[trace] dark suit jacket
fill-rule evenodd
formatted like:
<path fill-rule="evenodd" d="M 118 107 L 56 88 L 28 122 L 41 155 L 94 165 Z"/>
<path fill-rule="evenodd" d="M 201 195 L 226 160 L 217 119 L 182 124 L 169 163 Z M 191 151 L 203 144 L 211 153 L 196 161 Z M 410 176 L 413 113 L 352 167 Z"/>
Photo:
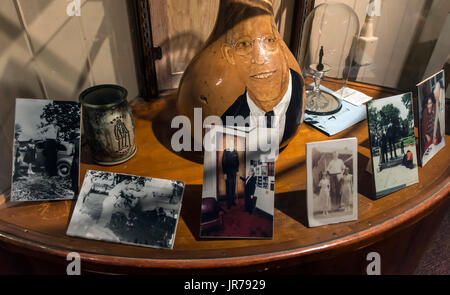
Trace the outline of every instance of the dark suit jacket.
<path fill-rule="evenodd" d="M 229 175 L 236 175 L 237 171 L 239 170 L 239 156 L 237 151 L 235 150 L 231 151 L 225 150 L 222 156 L 222 167 L 224 174 Z"/>
<path fill-rule="evenodd" d="M 249 197 L 252 195 L 254 195 L 256 187 L 256 178 L 257 177 L 253 176 L 247 181 L 249 182 L 246 182 L 247 180 L 249 177 L 246 178 L 240 177 L 243 182 L 244 180 L 245 184 L 245 186 L 244 193 L 245 191 L 245 196 Z"/>
<path fill-rule="evenodd" d="M 295 133 L 297 129 L 300 124 L 302 114 L 303 102 L 303 91 L 304 81 L 302 77 L 296 72 L 290 68 L 290 72 L 292 77 L 292 90 L 290 102 L 288 108 L 286 112 L 286 119 L 285 128 L 283 136 L 282 141 L 283 142 L 292 137 Z M 236 117 L 241 115 L 244 119 L 250 117 L 250 109 L 247 102 L 246 93 L 242 94 L 244 95 L 239 96 L 235 102 L 229 107 L 221 117 L 224 126 L 226 123 L 226 117 L 229 116 Z"/>

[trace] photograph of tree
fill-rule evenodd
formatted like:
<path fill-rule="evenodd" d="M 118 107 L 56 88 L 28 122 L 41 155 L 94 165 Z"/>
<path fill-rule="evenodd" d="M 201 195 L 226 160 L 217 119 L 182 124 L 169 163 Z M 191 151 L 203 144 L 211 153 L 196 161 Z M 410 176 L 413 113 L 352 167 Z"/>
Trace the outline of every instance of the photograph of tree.
<path fill-rule="evenodd" d="M 374 177 L 375 181 L 376 194 L 376 198 L 382 197 L 400 189 L 418 182 L 417 158 L 415 137 L 414 132 L 414 119 L 411 93 L 407 93 L 370 102 L 367 105 L 369 132 Z"/>
<path fill-rule="evenodd" d="M 45 100 L 39 99 L 16 99 L 16 106 L 12 184 L 11 201 L 28 201 L 74 199 L 78 192 L 79 162 L 80 128 L 80 104 L 76 102 Z"/>

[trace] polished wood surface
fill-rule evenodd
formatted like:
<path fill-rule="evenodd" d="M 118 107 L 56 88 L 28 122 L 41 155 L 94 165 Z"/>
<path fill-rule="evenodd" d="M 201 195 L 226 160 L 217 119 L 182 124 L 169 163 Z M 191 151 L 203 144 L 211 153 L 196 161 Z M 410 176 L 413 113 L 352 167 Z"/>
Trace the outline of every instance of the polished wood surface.
<path fill-rule="evenodd" d="M 371 175 L 365 169 L 370 157 L 367 122 L 362 122 L 331 138 L 305 124 L 301 125 L 301 130 L 276 161 L 276 188 L 274 226 L 274 236 L 272 240 L 204 240 L 199 238 L 201 197 L 203 170 L 200 154 L 176 154 L 168 148 L 171 134 L 170 120 L 175 114 L 175 93 L 171 92 L 161 99 L 151 102 L 137 100 L 132 103 L 135 119 L 137 152 L 136 156 L 124 164 L 112 167 L 102 167 L 92 163 L 87 145 L 82 146 L 81 182 L 87 169 L 101 170 L 185 181 L 187 185 L 183 201 L 182 210 L 173 250 L 154 249 L 69 237 L 65 234 L 75 202 L 65 201 L 38 203 L 11 203 L 6 195 L 0 195 L 0 247 L 12 252 L 24 254 L 38 260 L 65 264 L 67 252 L 80 252 L 84 270 L 120 273 L 159 272 L 184 272 L 189 273 L 218 271 L 225 272 L 256 272 L 313 262 L 359 251 L 386 239 L 397 232 L 411 228 L 448 202 L 450 189 L 449 144 L 424 167 L 419 169 L 419 183 L 375 201 L 371 199 L 373 195 L 373 184 Z M 347 137 L 358 137 L 358 203 L 359 217 L 357 221 L 312 228 L 306 226 L 306 186 L 305 143 Z M 384 97 L 396 93 L 371 86 L 352 84 L 356 88 L 374 97 Z"/>

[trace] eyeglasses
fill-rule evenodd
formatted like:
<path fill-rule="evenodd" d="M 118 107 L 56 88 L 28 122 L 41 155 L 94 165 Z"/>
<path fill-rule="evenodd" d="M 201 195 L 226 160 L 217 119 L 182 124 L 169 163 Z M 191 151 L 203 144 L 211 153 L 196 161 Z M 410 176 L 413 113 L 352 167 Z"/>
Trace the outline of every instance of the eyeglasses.
<path fill-rule="evenodd" d="M 235 43 L 234 45 L 234 49 L 238 55 L 243 55 L 241 56 L 249 55 L 252 51 L 254 47 L 256 40 L 257 42 L 257 39 L 264 49 L 269 51 L 273 51 L 277 48 L 278 40 L 274 37 L 259 37 L 257 38 L 252 40 L 248 39 L 242 39 Z"/>

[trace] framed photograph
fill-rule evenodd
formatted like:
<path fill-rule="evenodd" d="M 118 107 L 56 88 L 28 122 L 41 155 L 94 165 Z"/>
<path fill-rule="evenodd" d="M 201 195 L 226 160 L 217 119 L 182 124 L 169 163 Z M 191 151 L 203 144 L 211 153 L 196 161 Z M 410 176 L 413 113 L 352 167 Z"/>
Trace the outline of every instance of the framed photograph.
<path fill-rule="evenodd" d="M 357 138 L 335 140 L 309 143 L 306 144 L 307 170 L 307 209 L 309 226 L 314 227 L 329 224 L 352 221 L 357 219 L 358 215 L 357 192 Z"/>
<path fill-rule="evenodd" d="M 265 181 L 263 183 L 263 188 L 266 189 L 270 189 L 268 187 L 268 183 L 269 182 Z"/>
<path fill-rule="evenodd" d="M 420 148 L 419 157 L 421 165 L 423 166 L 437 153 L 445 146 L 445 79 L 444 72 L 443 70 L 418 84 L 418 98 L 419 122 L 418 126 L 419 132 L 419 144 Z"/>
<path fill-rule="evenodd" d="M 88 170 L 86 174 L 66 235 L 84 238 L 148 247 L 167 249 L 173 248 L 178 221 L 180 213 L 185 184 L 179 181 L 142 177 L 130 175 Z"/>
<path fill-rule="evenodd" d="M 274 163 L 268 163 L 268 176 L 274 176 L 275 174 Z"/>
<path fill-rule="evenodd" d="M 258 181 L 257 186 L 260 187 L 262 187 L 262 182 L 263 184 L 262 179 L 263 177 L 262 176 L 258 176 L 257 180 L 258 178 Z"/>
<path fill-rule="evenodd" d="M 262 176 L 257 176 L 257 171 L 270 162 L 275 163 L 275 158 L 270 156 L 271 152 L 248 150 L 252 140 L 257 137 L 252 130 L 248 131 L 236 130 L 232 127 L 215 126 L 210 132 L 210 137 L 215 146 L 210 150 L 205 149 L 204 164 L 204 178 L 203 183 L 200 234 L 201 238 L 230 238 L 253 239 L 272 239 L 273 233 L 274 191 L 269 189 L 268 183 L 264 189 Z M 275 182 L 275 176 L 271 180 Z"/>
<path fill-rule="evenodd" d="M 261 175 L 263 176 L 267 176 L 267 166 L 265 165 L 261 167 Z"/>
<path fill-rule="evenodd" d="M 372 101 L 367 104 L 369 133 L 372 164 L 375 186 L 375 198 L 379 198 L 418 182 L 418 175 L 416 145 L 414 130 L 414 117 L 411 92 L 404 94 Z"/>
<path fill-rule="evenodd" d="M 76 102 L 39 99 L 19 99 L 16 102 L 14 135 L 11 201 L 42 201 L 74 199 L 78 193 L 80 146 L 80 104 Z"/>

